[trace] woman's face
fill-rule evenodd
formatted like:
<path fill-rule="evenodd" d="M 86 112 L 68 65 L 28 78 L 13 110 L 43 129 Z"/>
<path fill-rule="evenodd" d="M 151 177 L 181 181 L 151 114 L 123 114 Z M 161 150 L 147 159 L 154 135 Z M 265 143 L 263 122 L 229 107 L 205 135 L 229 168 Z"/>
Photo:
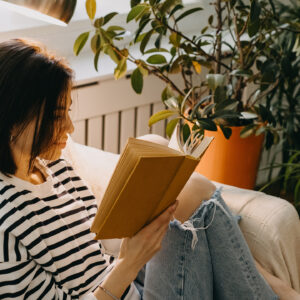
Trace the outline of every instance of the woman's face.
<path fill-rule="evenodd" d="M 66 106 L 57 108 L 56 113 L 55 111 L 56 121 L 57 125 L 55 129 L 54 144 L 49 147 L 48 151 L 44 152 L 39 155 L 40 157 L 45 159 L 54 160 L 58 159 L 61 155 L 62 149 L 66 147 L 67 139 L 69 134 L 73 133 L 74 127 L 70 117 L 70 107 L 72 103 L 71 97 L 71 93 L 69 90 L 67 97 Z"/>
<path fill-rule="evenodd" d="M 68 92 L 66 103 L 66 106 L 62 107 L 58 107 L 55 113 L 56 117 L 54 121 L 57 125 L 54 131 L 54 143 L 47 148 L 47 150 L 42 153 L 40 153 L 39 157 L 49 160 L 54 160 L 58 159 L 61 155 L 63 147 L 64 149 L 68 138 L 68 134 L 70 134 L 74 131 L 74 127 L 69 114 L 71 103 L 71 92 Z M 31 155 L 31 150 L 34 134 L 35 129 L 36 119 L 33 119 L 28 125 L 22 133 L 16 139 L 12 141 L 11 146 L 17 165 L 20 159 L 29 159 Z M 13 132 L 11 136 L 14 136 Z"/>

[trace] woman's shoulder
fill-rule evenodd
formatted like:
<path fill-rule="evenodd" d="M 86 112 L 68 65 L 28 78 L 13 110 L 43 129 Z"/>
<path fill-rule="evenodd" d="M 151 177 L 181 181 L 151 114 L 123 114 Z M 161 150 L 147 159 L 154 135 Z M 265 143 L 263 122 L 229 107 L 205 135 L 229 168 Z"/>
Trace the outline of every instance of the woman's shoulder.
<path fill-rule="evenodd" d="M 52 161 L 47 160 L 39 159 L 40 163 L 46 168 L 48 175 L 50 175 L 59 179 L 60 180 L 65 178 L 66 177 L 72 177 L 76 175 L 74 171 L 74 169 L 70 162 L 63 158 L 59 158 L 58 160 Z"/>

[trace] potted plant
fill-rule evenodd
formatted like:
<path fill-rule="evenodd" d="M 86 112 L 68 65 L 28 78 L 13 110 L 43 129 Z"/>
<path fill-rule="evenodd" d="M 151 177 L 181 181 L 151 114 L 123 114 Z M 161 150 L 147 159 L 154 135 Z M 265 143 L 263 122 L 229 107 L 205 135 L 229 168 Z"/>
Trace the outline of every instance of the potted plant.
<path fill-rule="evenodd" d="M 291 200 L 299 211 L 300 191 L 299 167 L 300 159 L 300 55 L 300 24 L 300 6 L 298 2 L 290 1 L 287 3 L 277 2 L 275 3 L 277 11 L 280 11 L 281 24 L 289 24 L 284 26 L 285 30 L 285 34 L 280 36 L 274 42 L 273 46 L 266 54 L 269 60 L 273 62 L 274 77 L 278 78 L 279 83 L 273 91 L 266 96 L 266 101 L 270 108 L 277 122 L 277 126 L 281 137 L 280 142 L 272 151 L 270 157 L 269 164 L 266 168 L 269 172 L 267 183 L 261 188 L 279 196 Z M 272 136 L 266 136 L 268 149 L 272 143 Z M 278 175 L 274 178 L 274 171 L 277 171 Z M 290 199 L 292 194 L 295 199 Z"/>
<path fill-rule="evenodd" d="M 274 41 L 283 31 L 272 0 L 253 0 L 249 1 L 235 0 L 226 1 L 216 0 L 212 4 L 216 13 L 209 16 L 206 26 L 200 29 L 198 34 L 191 36 L 181 31 L 180 26 L 184 19 L 199 17 L 202 8 L 196 6 L 186 10 L 180 0 L 131 0 L 131 9 L 127 16 L 127 23 L 135 21 L 137 25 L 135 33 L 129 40 L 131 46 L 139 48 L 140 57 L 134 57 L 131 52 L 132 47 L 125 47 L 118 43 L 126 31 L 124 27 L 108 24 L 117 13 L 111 13 L 99 18 L 95 18 L 96 0 L 86 0 L 87 13 L 92 22 L 93 34 L 91 41 L 91 47 L 94 53 L 94 66 L 98 69 L 98 61 L 101 54 L 108 55 L 116 64 L 114 75 L 117 80 L 126 74 L 128 60 L 136 65 L 131 75 L 131 84 L 136 93 L 142 92 L 144 78 L 150 74 L 164 81 L 166 86 L 162 92 L 162 100 L 166 106 L 165 110 L 157 113 L 150 118 L 149 125 L 161 120 L 168 119 L 167 134 L 171 135 L 175 127 L 179 124 L 181 141 L 186 143 L 206 133 L 221 132 L 225 140 L 232 136 L 228 145 L 232 144 L 232 138 L 236 135 L 243 145 L 246 142 L 238 137 L 248 138 L 250 145 L 256 144 L 261 147 L 264 137 L 259 135 L 266 132 L 274 137 L 272 142 L 276 142 L 278 136 L 275 128 L 276 122 L 265 98 L 280 84 L 277 77 L 273 75 L 273 65 L 265 54 L 265 50 L 272 47 Z M 222 179 L 212 176 L 208 177 L 222 182 L 247 187 L 253 187 L 261 149 L 257 148 L 254 161 L 247 164 L 245 169 L 249 174 L 249 166 L 254 166 L 254 176 L 247 185 L 232 181 L 226 181 L 227 175 Z M 74 51 L 77 56 L 88 40 L 90 32 L 85 32 L 78 37 L 74 45 Z M 212 165 L 212 161 L 217 163 L 212 169 L 222 170 L 221 161 L 206 154 L 204 158 Z M 239 156 L 233 174 L 238 174 L 235 180 L 241 178 L 241 161 L 247 161 Z M 176 85 L 171 77 L 172 73 L 182 77 L 183 86 Z M 248 145 L 236 152 L 240 154 L 246 151 L 247 159 L 250 154 Z M 232 163 L 235 155 L 225 158 L 225 164 Z M 205 174 L 206 167 L 200 171 Z M 216 153 L 223 153 L 219 148 Z"/>

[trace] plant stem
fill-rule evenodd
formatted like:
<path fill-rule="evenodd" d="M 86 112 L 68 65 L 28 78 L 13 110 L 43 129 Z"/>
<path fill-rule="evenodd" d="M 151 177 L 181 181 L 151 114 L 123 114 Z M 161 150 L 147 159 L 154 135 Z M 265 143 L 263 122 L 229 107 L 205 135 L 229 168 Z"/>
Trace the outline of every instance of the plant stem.
<path fill-rule="evenodd" d="M 233 18 L 235 29 L 236 38 L 237 46 L 239 53 L 240 66 L 243 71 L 244 67 L 244 63 L 243 48 L 242 48 L 240 39 L 241 35 L 239 34 L 241 34 L 238 30 L 237 20 L 237 16 L 234 8 L 232 8 L 232 11 L 234 16 Z M 234 95 L 235 99 L 239 102 L 238 106 L 238 110 L 241 111 L 243 110 L 242 95 L 243 88 L 244 86 L 243 82 L 243 78 L 241 75 L 238 79 L 237 85 L 236 86 Z"/>
<path fill-rule="evenodd" d="M 216 37 L 217 41 L 216 60 L 216 73 L 219 74 L 221 73 L 221 66 L 220 61 L 221 63 L 222 47 L 222 36 L 221 34 L 223 25 L 222 20 L 222 15 L 221 0 L 217 0 L 216 5 L 215 3 L 217 15 L 217 26 Z"/>
<path fill-rule="evenodd" d="M 268 94 L 274 89 L 276 88 L 279 83 L 279 82 L 278 78 L 273 84 L 269 86 L 266 90 L 259 95 L 252 104 L 251 106 L 254 106 L 256 102 L 264 97 Z"/>
<path fill-rule="evenodd" d="M 150 66 L 144 65 L 142 66 L 151 74 L 155 75 L 155 76 L 160 78 L 161 80 L 170 85 L 173 90 L 175 90 L 178 94 L 183 96 L 185 95 L 175 84 L 172 80 L 161 72 L 157 67 L 153 66 L 152 65 L 150 70 Z M 131 55 L 127 56 L 127 57 L 120 51 L 120 49 L 111 43 L 110 42 L 111 47 L 122 57 L 126 57 L 127 58 L 126 59 L 135 64 L 138 66 L 140 64 L 140 60 L 134 59 Z"/>
<path fill-rule="evenodd" d="M 167 23 L 163 23 L 160 18 L 158 18 L 152 6 L 152 11 L 156 20 L 158 21 L 163 25 L 167 27 L 170 31 L 176 33 L 187 41 L 191 43 L 194 47 L 196 47 L 200 54 L 207 58 L 208 59 L 217 62 L 217 58 L 207 53 L 199 46 L 192 40 L 177 29 L 173 28 Z M 230 67 L 229 67 L 221 61 L 218 62 L 225 68 L 231 71 Z"/>

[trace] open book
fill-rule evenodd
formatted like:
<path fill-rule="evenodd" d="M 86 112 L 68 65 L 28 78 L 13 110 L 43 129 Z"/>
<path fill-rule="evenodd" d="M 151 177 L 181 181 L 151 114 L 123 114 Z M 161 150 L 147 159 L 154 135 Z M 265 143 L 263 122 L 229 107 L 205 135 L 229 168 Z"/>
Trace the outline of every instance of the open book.
<path fill-rule="evenodd" d="M 131 237 L 136 233 L 144 226 L 149 223 L 173 203 L 196 167 L 201 157 L 211 142 L 212 138 L 206 136 L 193 150 L 189 155 L 159 144 L 133 138 L 129 138 L 110 180 L 91 228 L 92 232 L 96 233 L 96 239 L 109 239 L 116 238 Z"/>

